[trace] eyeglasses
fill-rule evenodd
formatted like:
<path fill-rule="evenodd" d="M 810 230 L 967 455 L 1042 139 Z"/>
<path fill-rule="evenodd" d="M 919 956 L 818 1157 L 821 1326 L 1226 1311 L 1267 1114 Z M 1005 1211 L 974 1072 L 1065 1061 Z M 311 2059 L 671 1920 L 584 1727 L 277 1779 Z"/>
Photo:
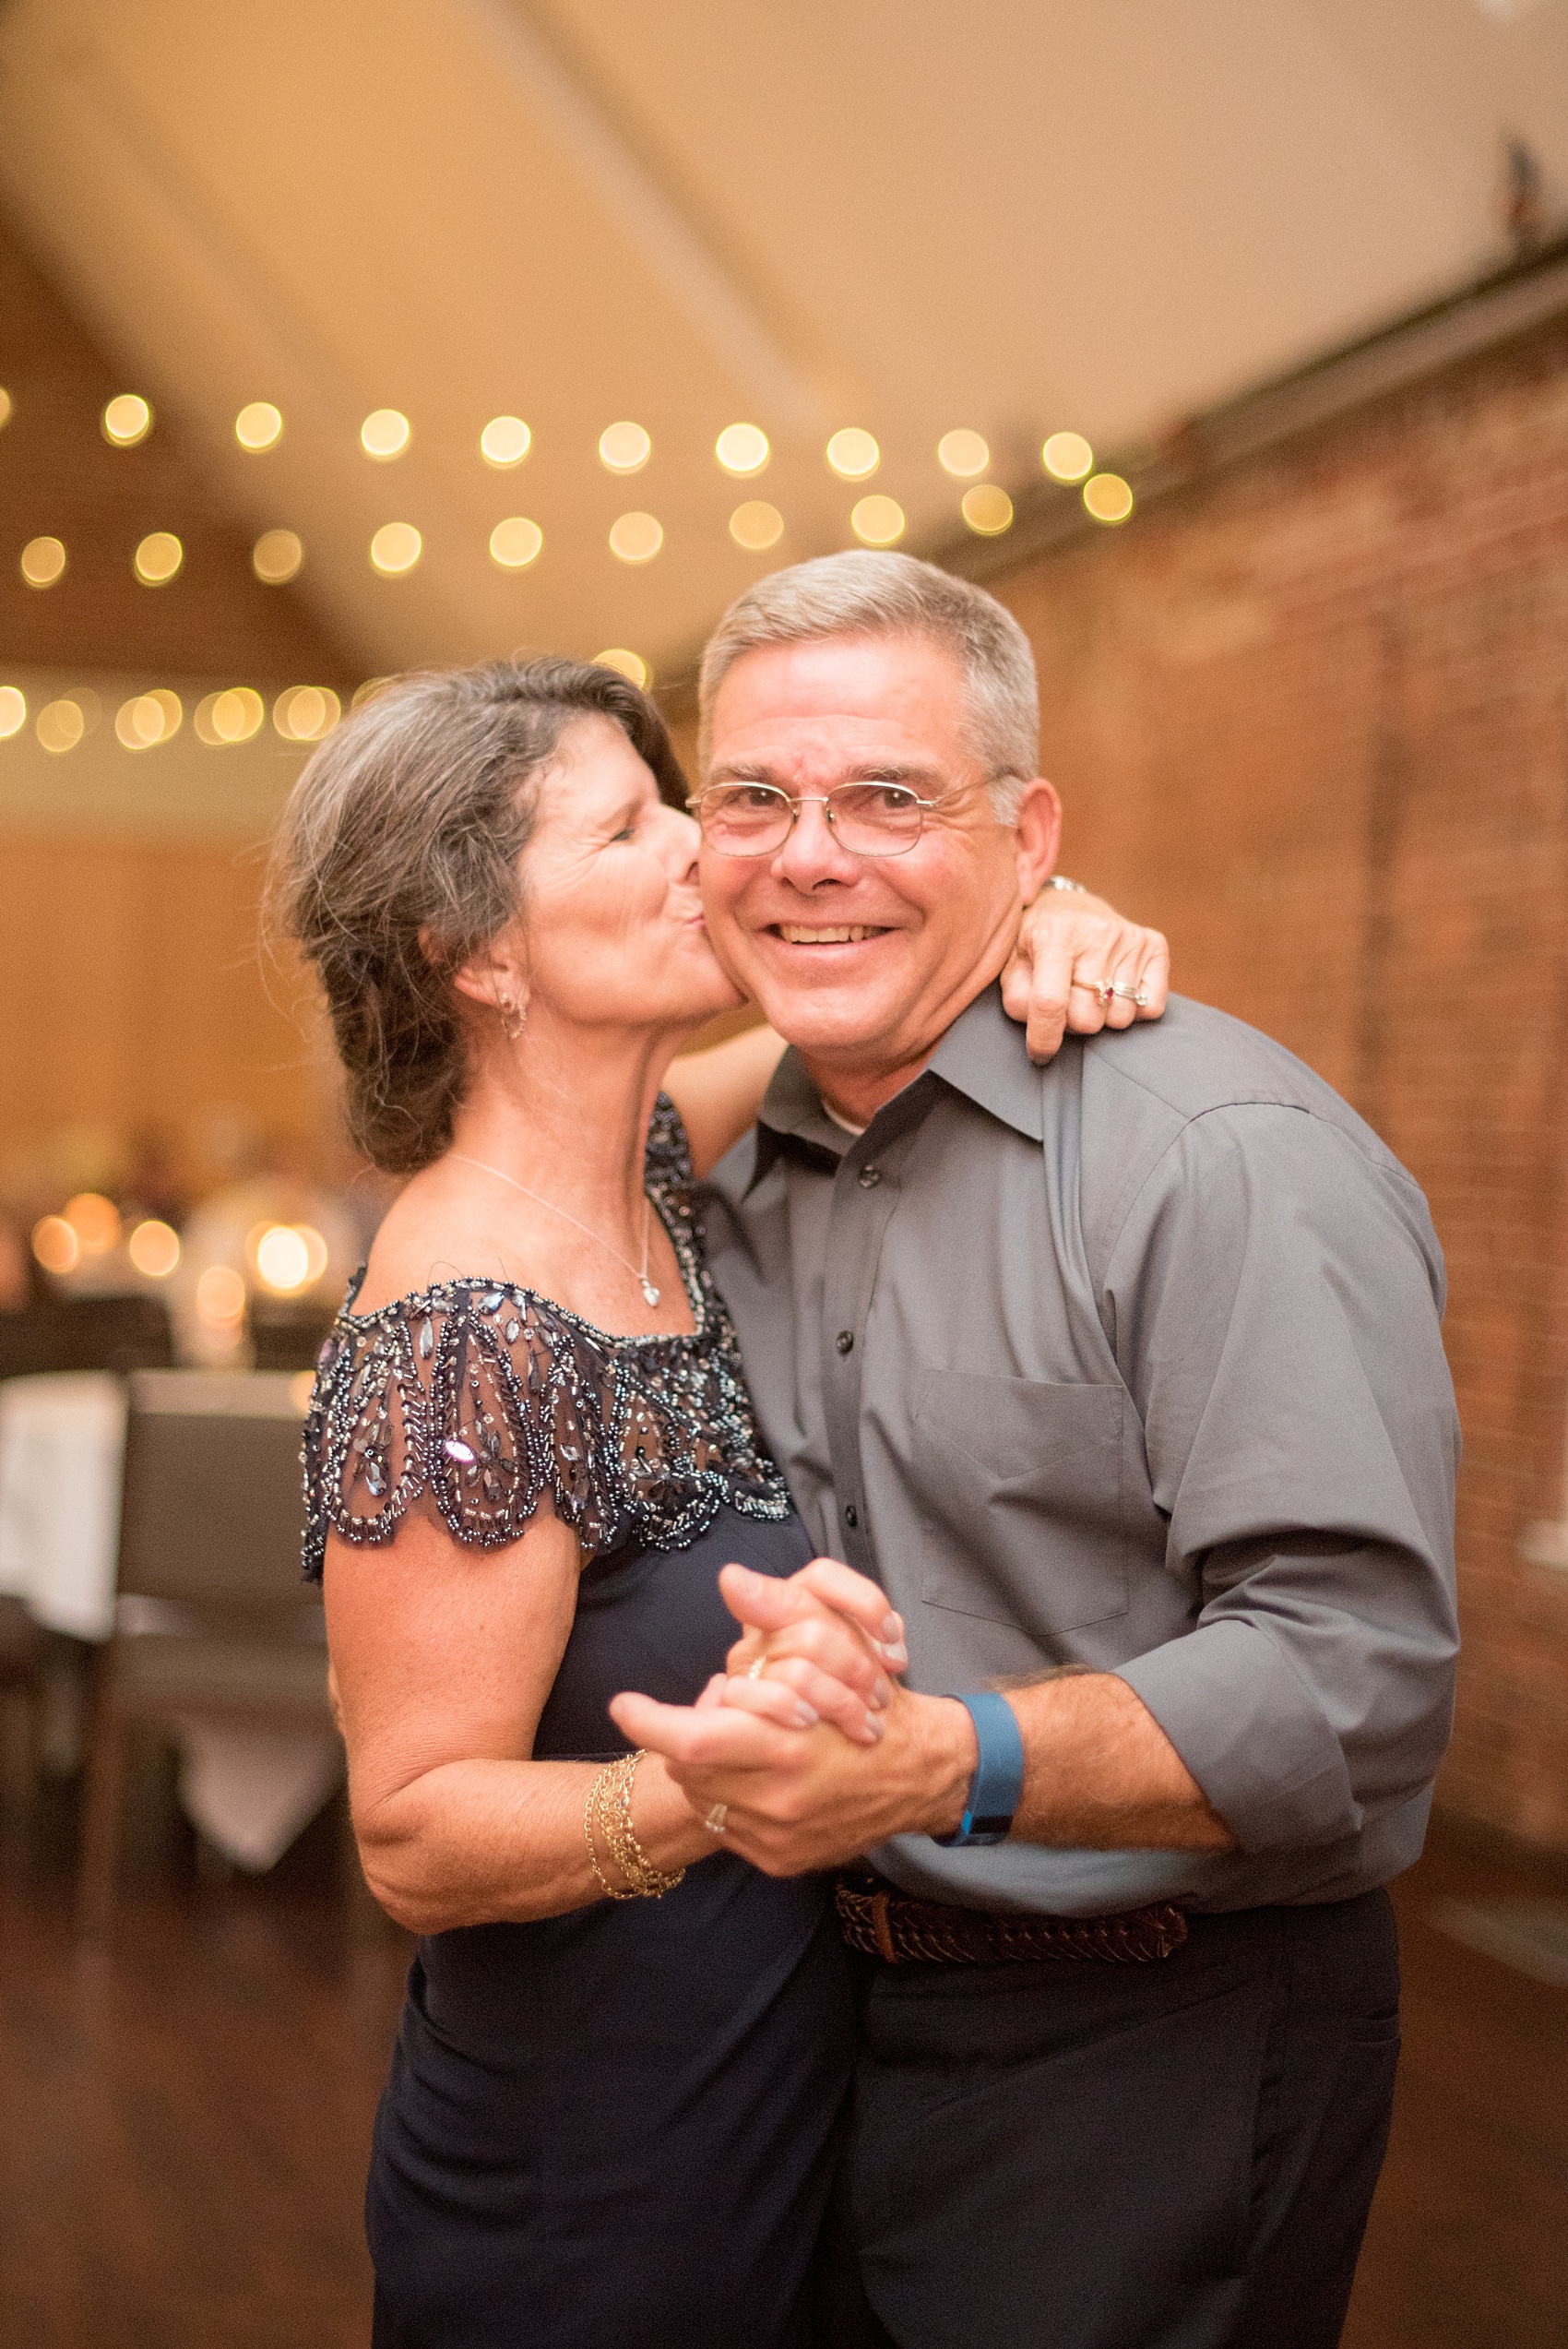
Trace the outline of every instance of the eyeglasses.
<path fill-rule="evenodd" d="M 839 786 L 825 794 L 790 795 L 776 786 L 748 782 L 713 785 L 686 801 L 687 809 L 696 817 L 706 842 L 719 853 L 742 858 L 774 854 L 785 846 L 805 805 L 820 805 L 836 841 L 847 852 L 860 856 L 886 857 L 909 853 L 922 835 L 924 811 L 944 804 L 941 798 L 923 799 L 904 785 L 870 781 Z"/>

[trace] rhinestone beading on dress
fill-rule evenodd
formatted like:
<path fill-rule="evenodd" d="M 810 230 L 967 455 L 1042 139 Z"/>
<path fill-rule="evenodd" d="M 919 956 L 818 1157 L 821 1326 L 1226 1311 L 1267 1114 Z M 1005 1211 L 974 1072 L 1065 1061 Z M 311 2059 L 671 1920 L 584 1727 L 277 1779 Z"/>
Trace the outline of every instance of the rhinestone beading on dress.
<path fill-rule="evenodd" d="M 669 1231 L 697 1326 L 690 1335 L 645 1337 L 607 1334 L 525 1286 L 467 1277 L 439 1283 L 363 1316 L 351 1311 L 363 1274 L 357 1275 L 321 1354 L 304 1438 L 305 1577 L 320 1580 L 328 1532 L 360 1545 L 389 1542 L 409 1508 L 428 1492 L 455 1540 L 492 1547 L 517 1540 L 544 1496 L 594 1556 L 634 1540 L 662 1549 L 687 1547 L 726 1505 L 752 1517 L 781 1521 L 791 1508 L 783 1477 L 762 1448 L 729 1316 L 712 1283 L 691 1218 L 689 1147 L 674 1104 L 660 1095 L 649 1130 L 646 1184 Z"/>

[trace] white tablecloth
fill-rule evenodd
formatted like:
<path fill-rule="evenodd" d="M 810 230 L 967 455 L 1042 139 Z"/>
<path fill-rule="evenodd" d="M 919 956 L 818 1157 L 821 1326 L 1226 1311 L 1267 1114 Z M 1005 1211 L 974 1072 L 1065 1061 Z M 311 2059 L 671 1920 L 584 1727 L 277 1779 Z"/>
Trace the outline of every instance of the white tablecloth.
<path fill-rule="evenodd" d="M 125 1418 L 125 1389 L 117 1377 L 99 1373 L 65 1373 L 0 1382 L 0 1591 L 19 1595 L 40 1624 L 83 1640 L 108 1639 L 115 1622 L 115 1567 Z M 331 1734 L 220 1725 L 194 1721 L 182 1724 L 181 1800 L 188 1815 L 205 1836 L 236 1864 L 254 1872 L 270 1867 L 334 1792 L 342 1779 L 342 1747 Z"/>
<path fill-rule="evenodd" d="M 0 1590 L 21 1597 L 40 1624 L 85 1640 L 102 1641 L 114 1627 L 114 1582 L 125 1414 L 125 1389 L 117 1377 L 99 1373 L 65 1373 L 13 1379 L 0 1384 Z"/>

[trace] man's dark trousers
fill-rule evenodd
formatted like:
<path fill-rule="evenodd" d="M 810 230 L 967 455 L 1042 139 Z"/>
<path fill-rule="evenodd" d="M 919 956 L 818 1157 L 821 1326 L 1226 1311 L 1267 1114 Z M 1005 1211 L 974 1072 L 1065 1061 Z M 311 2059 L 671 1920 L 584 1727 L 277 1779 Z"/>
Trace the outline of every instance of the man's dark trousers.
<path fill-rule="evenodd" d="M 1388 1897 L 1379 1890 L 1342 1903 L 1192 1917 L 1189 1941 L 1169 1959 L 1140 1965 L 1075 1962 L 876 1966 L 869 1986 L 848 2183 L 849 2214 L 869 2303 L 825 2328 L 824 2339 L 901 2349 L 1331 2349 L 1338 2342 L 1367 2212 L 1385 2146 L 1398 2045 L 1396 1940 Z"/>

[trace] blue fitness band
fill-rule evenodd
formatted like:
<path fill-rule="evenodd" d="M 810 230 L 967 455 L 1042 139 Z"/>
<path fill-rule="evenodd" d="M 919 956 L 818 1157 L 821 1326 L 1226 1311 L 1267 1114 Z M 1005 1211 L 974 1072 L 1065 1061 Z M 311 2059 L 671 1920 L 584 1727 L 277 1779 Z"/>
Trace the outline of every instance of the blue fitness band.
<path fill-rule="evenodd" d="M 960 1827 L 955 1833 L 932 1839 L 944 1848 L 998 1844 L 1007 1838 L 1022 1792 L 1024 1777 L 1024 1749 L 1016 1716 L 1004 1696 L 993 1691 L 956 1697 L 972 1716 L 980 1750 Z"/>

